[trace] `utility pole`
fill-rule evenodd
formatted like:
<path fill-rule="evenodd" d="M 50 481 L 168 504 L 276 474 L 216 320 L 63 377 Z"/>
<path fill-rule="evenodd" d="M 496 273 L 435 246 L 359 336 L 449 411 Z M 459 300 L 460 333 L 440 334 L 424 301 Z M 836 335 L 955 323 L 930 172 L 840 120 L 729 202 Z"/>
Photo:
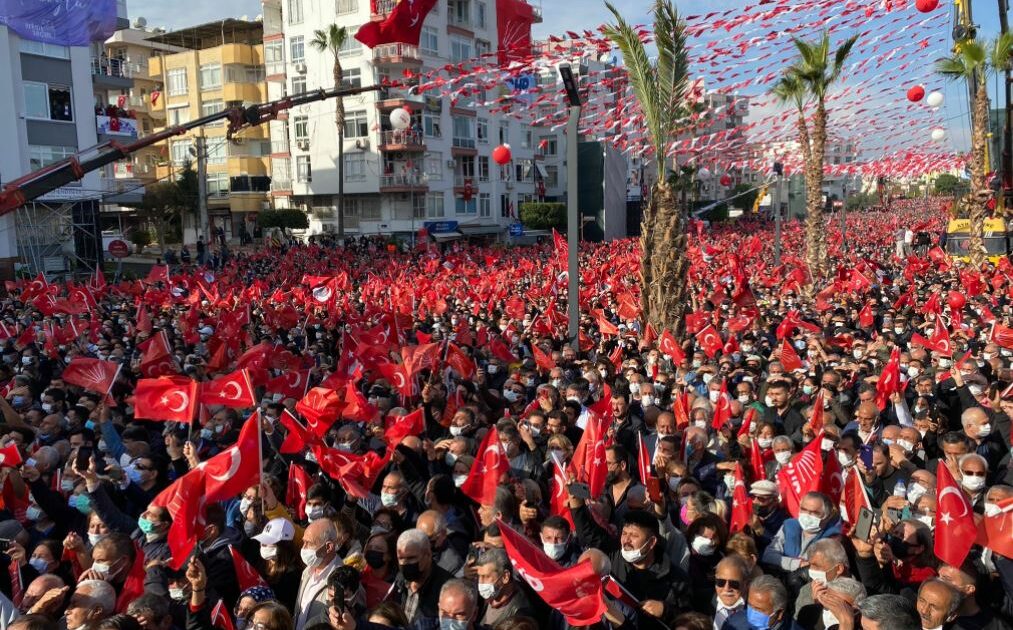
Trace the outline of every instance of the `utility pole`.
<path fill-rule="evenodd" d="M 842 197 L 841 220 L 842 248 L 846 250 L 847 244 L 847 237 L 846 214 L 848 183 L 845 177 L 842 187 Z"/>
<path fill-rule="evenodd" d="M 198 240 L 202 235 L 205 239 L 205 247 L 209 247 L 210 243 L 209 236 L 207 232 L 209 223 L 207 201 L 207 161 L 208 157 L 206 139 L 202 130 L 201 134 L 195 139 L 195 150 L 197 162 L 198 198 L 198 224 L 195 230 Z"/>
<path fill-rule="evenodd" d="M 573 349 L 579 353 L 579 267 L 578 263 L 579 245 L 579 235 L 582 228 L 578 199 L 578 144 L 579 122 L 582 106 L 576 82 L 569 64 L 560 64 L 559 71 L 569 100 L 569 111 L 566 129 L 567 139 L 567 196 L 568 288 L 568 333 Z"/>
<path fill-rule="evenodd" d="M 1013 111 L 1011 111 L 1011 69 L 1007 66 L 1003 73 L 1004 95 L 1004 108 L 1005 120 L 1003 132 L 1003 142 L 1001 168 L 1001 180 L 1003 185 L 1004 199 L 1003 207 L 1007 213 L 1013 208 Z M 1004 35 L 1009 32 L 1008 13 L 1009 7 L 1008 0 L 998 0 L 999 10 L 1000 32 Z"/>
<path fill-rule="evenodd" d="M 779 266 L 781 263 L 781 242 L 783 205 L 788 205 L 782 203 L 781 199 L 783 195 L 784 173 L 783 165 L 779 162 L 775 162 L 773 170 L 776 177 L 776 201 L 773 195 L 771 198 L 771 208 L 775 215 L 775 240 L 774 245 L 775 265 Z"/>

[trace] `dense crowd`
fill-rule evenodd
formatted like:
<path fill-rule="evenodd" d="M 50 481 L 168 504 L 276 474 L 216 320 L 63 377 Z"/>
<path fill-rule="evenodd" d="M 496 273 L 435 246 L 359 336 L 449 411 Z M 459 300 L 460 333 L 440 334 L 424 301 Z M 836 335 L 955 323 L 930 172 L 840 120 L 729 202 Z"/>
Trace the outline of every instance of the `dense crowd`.
<path fill-rule="evenodd" d="M 978 271 L 953 261 L 935 246 L 908 253 L 894 248 L 898 229 L 939 235 L 944 223 L 939 200 L 898 201 L 887 211 L 850 215 L 845 244 L 836 219 L 828 225 L 834 276 L 814 282 L 800 258 L 802 231 L 795 223 L 785 226 L 783 262 L 775 266 L 770 225 L 761 222 L 691 228 L 690 312 L 681 326 L 658 330 L 641 320 L 635 240 L 581 246 L 580 334 L 573 345 L 566 337 L 566 279 L 563 244 L 524 248 L 422 245 L 407 253 L 364 239 L 341 249 L 329 241 L 231 257 L 218 270 L 184 263 L 156 267 L 144 281 L 57 286 L 44 281 L 9 283 L 0 305 L 2 348 L 0 565 L 0 626 L 22 630 L 266 630 L 608 628 L 871 630 L 1001 630 L 1013 623 L 1013 497 L 1009 414 L 1013 406 L 1013 280 L 1008 260 Z"/>

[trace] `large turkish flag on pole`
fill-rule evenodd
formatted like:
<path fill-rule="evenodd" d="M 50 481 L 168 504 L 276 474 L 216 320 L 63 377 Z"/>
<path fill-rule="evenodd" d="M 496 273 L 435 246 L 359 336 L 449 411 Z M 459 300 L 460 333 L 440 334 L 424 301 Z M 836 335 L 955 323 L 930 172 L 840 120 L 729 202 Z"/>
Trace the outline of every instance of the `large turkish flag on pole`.
<path fill-rule="evenodd" d="M 937 466 L 937 506 L 936 527 L 934 538 L 934 551 L 936 556 L 946 563 L 957 567 L 961 566 L 977 536 L 977 530 L 970 501 L 953 478 L 945 463 L 940 461 Z"/>

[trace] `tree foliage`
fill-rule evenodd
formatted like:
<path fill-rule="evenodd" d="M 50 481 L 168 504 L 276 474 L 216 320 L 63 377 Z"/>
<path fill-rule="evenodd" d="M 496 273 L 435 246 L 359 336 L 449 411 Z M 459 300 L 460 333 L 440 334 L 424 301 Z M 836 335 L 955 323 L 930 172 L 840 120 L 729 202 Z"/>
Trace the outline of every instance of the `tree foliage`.
<path fill-rule="evenodd" d="M 746 213 L 751 212 L 755 204 L 759 191 L 754 189 L 754 185 L 746 183 L 740 183 L 733 188 L 732 195 L 734 198 L 732 201 L 732 205 Z"/>
<path fill-rule="evenodd" d="M 270 228 L 277 228 L 295 230 L 301 230 L 309 228 L 309 221 L 306 213 L 297 209 L 282 209 L 278 210 L 261 211 L 256 217 L 261 228 L 265 229 Z"/>
<path fill-rule="evenodd" d="M 567 223 L 566 208 L 565 203 L 551 202 L 530 202 L 521 204 L 520 209 L 521 222 L 530 229 L 543 230 L 554 228 L 561 230 L 565 228 Z"/>
<path fill-rule="evenodd" d="M 938 175 L 934 183 L 934 192 L 938 195 L 954 195 L 959 189 L 963 187 L 961 181 L 958 177 L 948 173 L 943 173 Z"/>

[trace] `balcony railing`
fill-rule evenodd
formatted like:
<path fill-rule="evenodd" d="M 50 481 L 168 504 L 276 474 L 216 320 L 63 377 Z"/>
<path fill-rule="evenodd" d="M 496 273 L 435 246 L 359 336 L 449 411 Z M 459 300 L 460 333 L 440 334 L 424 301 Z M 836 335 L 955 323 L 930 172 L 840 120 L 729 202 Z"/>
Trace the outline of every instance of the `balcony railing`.
<path fill-rule="evenodd" d="M 399 0 L 370 0 L 371 11 L 371 15 L 384 16 L 392 12 L 398 1 Z"/>
<path fill-rule="evenodd" d="M 453 140 L 453 147 L 457 148 L 474 149 L 476 148 L 476 141 L 474 138 L 454 137 Z"/>
<path fill-rule="evenodd" d="M 454 173 L 454 186 L 458 188 L 464 187 L 469 180 L 474 187 L 478 182 L 475 176 L 469 175 L 464 175 L 460 173 Z"/>
<path fill-rule="evenodd" d="M 107 57 L 92 57 L 91 62 L 92 74 L 98 76 L 108 76 L 129 79 L 135 76 L 147 78 L 148 74 L 148 67 L 146 62 L 139 62 Z"/>
<path fill-rule="evenodd" d="M 408 173 L 404 174 L 381 175 L 380 188 L 401 187 L 424 187 L 428 185 L 428 178 L 424 175 Z"/>
<path fill-rule="evenodd" d="M 402 131 L 391 130 L 393 131 L 383 131 L 379 133 L 378 142 L 379 146 L 388 145 L 424 146 L 423 134 L 417 131 L 406 130 Z"/>
<path fill-rule="evenodd" d="M 272 178 L 270 187 L 272 192 L 287 191 L 292 191 L 292 179 L 286 179 Z"/>
<path fill-rule="evenodd" d="M 134 138 L 138 137 L 138 125 L 136 119 L 98 115 L 96 119 L 97 133 L 103 135 L 110 135 L 130 137 Z"/>
<path fill-rule="evenodd" d="M 281 140 L 272 139 L 271 144 L 271 154 L 290 153 L 290 148 L 287 139 L 279 139 Z"/>
<path fill-rule="evenodd" d="M 373 50 L 373 56 L 374 62 L 380 62 L 395 59 L 417 61 L 421 60 L 420 52 L 418 47 L 410 44 L 398 43 L 393 43 L 376 46 Z"/>

